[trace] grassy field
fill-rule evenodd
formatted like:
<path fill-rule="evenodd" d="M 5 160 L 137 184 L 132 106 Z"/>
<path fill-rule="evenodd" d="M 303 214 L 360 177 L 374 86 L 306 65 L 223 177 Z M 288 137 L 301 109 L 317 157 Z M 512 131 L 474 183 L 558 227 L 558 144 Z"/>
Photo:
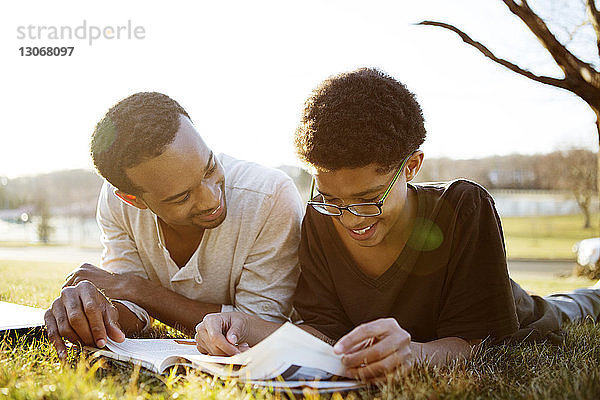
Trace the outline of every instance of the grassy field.
<path fill-rule="evenodd" d="M 545 274 L 543 275 L 533 273 L 517 271 L 513 271 L 509 274 L 513 280 L 517 282 L 530 293 L 534 293 L 541 296 L 545 296 L 553 293 L 569 291 L 577 288 L 588 287 L 594 284 L 596 282 L 585 278 L 572 276 L 562 277 L 558 277 Z"/>
<path fill-rule="evenodd" d="M 506 217 L 502 218 L 508 258 L 537 259 L 558 259 L 575 260 L 575 255 L 572 251 L 573 244 L 582 239 L 600 236 L 600 214 L 595 214 L 592 219 L 593 223 L 591 228 L 583 229 L 584 221 L 581 214 L 574 215 L 530 217 Z"/>
<path fill-rule="evenodd" d="M 74 268 L 74 264 L 55 262 L 40 262 L 7 260 L 0 260 L 0 274 L 3 278 L 0 284 L 0 300 L 5 301 L 9 301 L 25 305 L 47 308 L 53 299 L 59 294 L 61 285 L 68 273 Z"/>
<path fill-rule="evenodd" d="M 494 346 L 483 346 L 470 361 L 442 369 L 436 369 L 420 366 L 412 373 L 368 390 L 332 395 L 304 392 L 306 398 L 361 399 L 481 399 L 596 399 L 600 398 L 600 325 L 587 323 L 568 327 L 564 344 L 558 346 L 547 344 L 530 344 Z M 159 376 L 132 368 L 102 363 L 90 363 L 74 349 L 67 365 L 60 365 L 55 353 L 44 339 L 29 340 L 5 339 L 0 346 L 0 398 L 23 399 L 277 399 L 286 397 L 268 390 L 239 385 L 234 381 L 220 381 L 200 373 L 190 372 L 186 375 Z M 40 262 L 0 261 L 0 299 L 33 306 L 47 307 L 58 293 L 63 278 L 72 268 L 72 264 Z M 590 285 L 590 281 L 572 278 L 547 278 L 517 274 L 516 279 L 526 287 L 541 294 Z M 177 332 L 158 327 L 150 334 L 156 336 L 173 335 Z"/>

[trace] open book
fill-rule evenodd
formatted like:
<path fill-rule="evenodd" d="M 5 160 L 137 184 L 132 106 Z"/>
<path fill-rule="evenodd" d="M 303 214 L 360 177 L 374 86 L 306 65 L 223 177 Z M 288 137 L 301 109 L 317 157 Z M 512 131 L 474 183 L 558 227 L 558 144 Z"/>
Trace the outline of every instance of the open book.
<path fill-rule="evenodd" d="M 105 356 L 122 361 L 132 362 L 158 373 L 163 373 L 167 368 L 177 365 L 190 366 L 219 377 L 230 377 L 260 385 L 278 388 L 289 388 L 306 386 L 321 390 L 344 390 L 358 388 L 364 386 L 361 382 L 341 377 L 344 373 L 340 356 L 334 353 L 333 347 L 292 324 L 286 323 L 272 334 L 250 349 L 237 355 L 228 357 L 204 355 L 198 351 L 193 340 L 185 339 L 126 339 L 120 344 L 109 339 L 105 349 L 95 350 L 95 356 Z"/>
<path fill-rule="evenodd" d="M 0 302 L 0 331 L 17 330 L 38 327 L 44 326 L 44 316 L 45 310 L 37 308 L 1 301 Z"/>

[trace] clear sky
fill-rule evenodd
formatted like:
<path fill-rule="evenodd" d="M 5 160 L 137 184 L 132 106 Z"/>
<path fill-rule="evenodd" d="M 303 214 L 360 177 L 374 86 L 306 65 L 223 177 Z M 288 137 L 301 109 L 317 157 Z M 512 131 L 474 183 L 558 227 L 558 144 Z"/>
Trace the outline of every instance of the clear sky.
<path fill-rule="evenodd" d="M 539 153 L 574 145 L 597 149 L 594 116 L 585 103 L 568 92 L 535 83 L 499 67 L 462 42 L 455 34 L 438 28 L 413 25 L 421 20 L 432 19 L 453 23 L 498 53 L 538 72 L 560 76 L 537 41 L 499 0 L 343 1 L 252 1 L 71 1 L 35 1 L 5 2 L 0 20 L 1 90 L 0 176 L 10 177 L 73 168 L 92 168 L 88 152 L 89 137 L 96 123 L 113 103 L 137 91 L 161 91 L 178 100 L 187 110 L 206 141 L 217 151 L 268 165 L 297 164 L 291 141 L 304 101 L 312 89 L 327 76 L 362 66 L 377 66 L 405 83 L 416 94 L 424 110 L 428 132 L 425 156 L 463 158 L 514 153 Z M 19 26 L 81 26 L 85 19 L 87 26 L 112 27 L 128 24 L 143 27 L 144 39 L 98 39 L 90 46 L 86 40 L 19 38 Z M 75 46 L 72 57 L 21 57 L 20 46 Z"/>

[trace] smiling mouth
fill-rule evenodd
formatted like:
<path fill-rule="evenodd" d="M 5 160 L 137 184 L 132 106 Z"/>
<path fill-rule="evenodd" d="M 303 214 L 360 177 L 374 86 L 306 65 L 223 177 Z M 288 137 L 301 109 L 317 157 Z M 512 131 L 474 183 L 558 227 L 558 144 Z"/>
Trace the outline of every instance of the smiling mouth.
<path fill-rule="evenodd" d="M 205 222 L 208 222 L 213 221 L 217 219 L 223 214 L 225 207 L 225 199 L 223 195 L 221 193 L 220 201 L 219 205 L 214 209 L 212 211 L 193 215 L 192 218 L 196 218 Z"/>
<path fill-rule="evenodd" d="M 366 241 L 371 239 L 377 233 L 378 225 L 379 221 L 376 221 L 370 225 L 366 226 L 362 228 L 356 229 L 349 228 L 344 226 L 347 233 L 353 240 L 360 241 Z"/>
<path fill-rule="evenodd" d="M 205 221 L 211 221 L 219 217 L 222 213 L 224 207 L 223 200 L 220 205 L 212 211 L 212 212 L 199 215 L 197 216 L 201 219 Z"/>
<path fill-rule="evenodd" d="M 361 229 L 351 229 L 351 231 L 355 233 L 355 234 L 362 235 L 364 234 L 374 226 L 376 224 L 373 224 L 371 225 Z"/>

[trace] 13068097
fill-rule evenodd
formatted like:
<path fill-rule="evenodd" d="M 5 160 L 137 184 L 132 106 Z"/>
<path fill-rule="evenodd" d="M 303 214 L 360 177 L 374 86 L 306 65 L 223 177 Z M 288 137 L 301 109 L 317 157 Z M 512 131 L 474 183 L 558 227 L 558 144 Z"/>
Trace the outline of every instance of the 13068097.
<path fill-rule="evenodd" d="M 74 47 L 20 47 L 19 50 L 21 56 L 72 56 L 74 51 Z"/>

